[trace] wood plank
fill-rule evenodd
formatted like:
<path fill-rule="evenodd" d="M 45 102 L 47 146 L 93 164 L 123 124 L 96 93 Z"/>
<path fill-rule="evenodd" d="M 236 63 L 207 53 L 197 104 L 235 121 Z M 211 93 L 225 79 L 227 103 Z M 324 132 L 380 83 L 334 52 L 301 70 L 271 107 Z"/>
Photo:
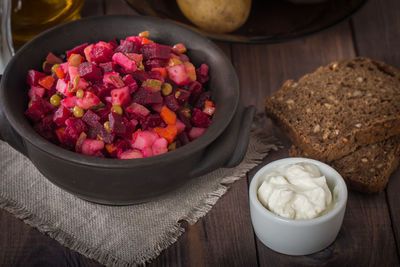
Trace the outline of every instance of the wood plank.
<path fill-rule="evenodd" d="M 371 0 L 353 19 L 354 36 L 357 43 L 356 47 L 360 55 L 367 56 L 379 60 L 381 60 L 400 69 L 400 37 L 399 33 L 400 25 L 400 18 L 399 14 L 400 8 L 400 1 L 396 0 L 378 1 L 380 0 Z M 400 168 L 392 174 L 386 192 L 389 205 L 392 223 L 397 243 L 398 255 L 400 255 L 400 206 L 397 204 L 400 203 L 400 197 L 399 193 L 400 187 Z"/>
<path fill-rule="evenodd" d="M 105 14 L 104 5 L 105 0 L 85 0 L 85 3 L 82 9 L 81 16 L 83 17 L 96 16 L 103 15 Z"/>
<path fill-rule="evenodd" d="M 350 28 L 348 23 L 344 23 L 336 27 L 317 35 L 283 44 L 257 46 L 253 52 L 252 47 L 241 45 L 233 45 L 233 58 L 236 66 L 244 65 L 249 67 L 248 73 L 239 73 L 242 87 L 248 95 L 243 96 L 251 103 L 256 104 L 259 111 L 263 111 L 263 100 L 267 95 L 275 90 L 287 79 L 293 78 L 297 79 L 306 73 L 314 71 L 317 67 L 338 59 L 355 56 Z M 266 247 L 257 239 L 258 254 L 260 266 L 273 266 L 292 265 L 296 266 L 317 265 L 353 265 L 362 266 L 383 263 L 389 265 L 398 264 L 397 257 L 387 204 L 383 194 L 375 196 L 362 195 L 354 192 L 350 192 L 343 226 L 336 241 L 327 249 L 309 256 L 297 257 L 286 256 L 275 252 Z M 287 156 L 289 144 L 284 138 L 285 148 L 273 154 L 265 159 L 264 163 Z M 255 170 L 249 174 L 250 179 L 254 174 Z"/>
<path fill-rule="evenodd" d="M 22 222 L 13 215 L 2 209 L 0 211 L 0 229 L 2 229 L 0 236 L 0 266 L 60 266 L 60 264 L 67 266 L 99 266 L 98 263 L 90 259 L 84 257 L 78 253 L 62 246 L 55 240 Z"/>
<path fill-rule="evenodd" d="M 149 265 L 152 266 L 257 266 L 257 260 L 256 252 L 248 205 L 247 183 L 246 179 L 241 179 L 233 184 L 228 191 L 216 204 L 208 214 L 194 225 L 188 227 L 186 232 L 179 238 L 178 242 L 174 244 L 166 250 Z"/>
<path fill-rule="evenodd" d="M 138 13 L 133 9 L 123 0 L 108 0 L 110 1 L 105 1 L 105 12 L 107 15 L 116 14 L 123 14 L 134 15 L 138 15 Z"/>
<path fill-rule="evenodd" d="M 399 33 L 400 25 L 400 1 L 396 0 L 370 0 L 362 10 L 354 16 L 352 20 L 354 31 L 354 35 L 356 42 L 356 47 L 359 55 L 381 60 L 398 68 L 400 68 L 400 37 Z"/>

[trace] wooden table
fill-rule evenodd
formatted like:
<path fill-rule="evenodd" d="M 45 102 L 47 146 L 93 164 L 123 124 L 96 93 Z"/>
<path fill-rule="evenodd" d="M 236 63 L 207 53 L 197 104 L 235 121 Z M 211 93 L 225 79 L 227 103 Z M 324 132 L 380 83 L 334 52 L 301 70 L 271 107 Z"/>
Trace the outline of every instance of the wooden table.
<path fill-rule="evenodd" d="M 267 248 L 255 237 L 250 220 L 248 197 L 248 187 L 249 181 L 256 170 L 251 171 L 246 178 L 236 182 L 207 215 L 192 226 L 185 225 L 186 231 L 180 238 L 149 265 L 186 266 L 273 266 L 291 265 L 300 266 L 306 265 L 359 266 L 399 266 L 400 249 L 400 169 L 393 174 L 386 191 L 378 195 L 365 195 L 350 191 L 343 226 L 335 242 L 325 250 L 309 256 L 294 257 L 278 254 Z M 287 79 L 292 78 L 296 79 L 320 66 L 335 60 L 359 55 L 366 56 L 381 60 L 400 68 L 400 0 L 370 0 L 365 7 L 350 20 L 323 32 L 309 37 L 280 44 L 264 45 L 253 45 L 218 43 L 231 59 L 240 80 L 242 98 L 246 104 L 254 104 L 259 112 L 263 112 L 263 99 L 282 84 Z M 98 263 L 62 246 L 58 242 L 30 227 L 4 210 L 0 210 L 0 266 L 30 265 L 45 266 L 98 266 Z M 106 14 L 135 14 L 122 0 L 86 0 L 83 16 Z M 285 147 L 279 151 L 272 153 L 265 159 L 265 163 L 288 155 L 289 142 L 274 128 Z"/>

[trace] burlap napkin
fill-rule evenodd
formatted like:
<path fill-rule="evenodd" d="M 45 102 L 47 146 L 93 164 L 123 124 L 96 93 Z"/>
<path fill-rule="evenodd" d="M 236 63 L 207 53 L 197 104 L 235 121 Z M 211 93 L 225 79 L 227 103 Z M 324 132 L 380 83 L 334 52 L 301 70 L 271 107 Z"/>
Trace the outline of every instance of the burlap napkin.
<path fill-rule="evenodd" d="M 158 256 L 160 252 L 176 241 L 184 230 L 177 221 L 184 220 L 193 225 L 200 217 L 204 216 L 227 190 L 229 184 L 245 176 L 246 172 L 258 164 L 270 149 L 278 149 L 275 145 L 269 144 L 252 133 L 248 150 L 244 160 L 240 165 L 232 169 L 219 169 L 207 175 L 191 180 L 178 190 L 164 196 L 158 200 L 143 204 L 130 206 L 109 206 L 94 204 L 80 199 L 62 190 L 51 183 L 36 170 L 29 160 L 5 143 L 0 141 L 1 176 L 0 181 L 0 206 L 33 227 L 55 239 L 60 243 L 86 256 L 106 265 L 134 265 L 144 263 Z"/>

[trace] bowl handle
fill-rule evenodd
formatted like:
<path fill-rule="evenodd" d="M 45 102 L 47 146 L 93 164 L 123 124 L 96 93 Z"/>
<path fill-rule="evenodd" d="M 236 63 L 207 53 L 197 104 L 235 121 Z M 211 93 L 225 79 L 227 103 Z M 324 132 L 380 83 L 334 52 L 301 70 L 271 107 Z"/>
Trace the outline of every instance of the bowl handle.
<path fill-rule="evenodd" d="M 208 147 L 203 155 L 200 165 L 190 173 L 189 177 L 194 177 L 202 175 L 220 167 L 226 167 L 230 168 L 238 165 L 244 157 L 248 146 L 250 135 L 250 130 L 252 123 L 255 110 L 254 106 L 243 107 L 240 103 L 234 117 L 231 122 L 220 137 L 219 137 L 210 145 Z"/>
<path fill-rule="evenodd" d="M 26 149 L 21 137 L 15 132 L 9 123 L 4 115 L 4 114 L 2 109 L 0 105 L 0 140 L 4 140 L 5 141 L 9 144 L 15 149 L 26 156 L 27 154 Z M 1 74 L 0 76 L 0 81 L 1 79 Z"/>

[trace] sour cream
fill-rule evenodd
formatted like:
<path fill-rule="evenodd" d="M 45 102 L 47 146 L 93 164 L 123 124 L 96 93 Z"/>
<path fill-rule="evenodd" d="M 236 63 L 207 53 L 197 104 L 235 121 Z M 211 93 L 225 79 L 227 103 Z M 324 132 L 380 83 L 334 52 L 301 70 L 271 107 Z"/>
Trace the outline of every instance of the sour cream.
<path fill-rule="evenodd" d="M 325 176 L 322 175 L 318 167 L 314 164 L 303 162 L 299 163 L 279 166 L 273 171 L 265 175 L 264 180 L 258 190 L 258 198 L 263 205 L 272 212 L 282 217 L 292 219 L 311 219 L 320 216 L 330 205 L 332 201 L 332 194 L 327 184 Z"/>

